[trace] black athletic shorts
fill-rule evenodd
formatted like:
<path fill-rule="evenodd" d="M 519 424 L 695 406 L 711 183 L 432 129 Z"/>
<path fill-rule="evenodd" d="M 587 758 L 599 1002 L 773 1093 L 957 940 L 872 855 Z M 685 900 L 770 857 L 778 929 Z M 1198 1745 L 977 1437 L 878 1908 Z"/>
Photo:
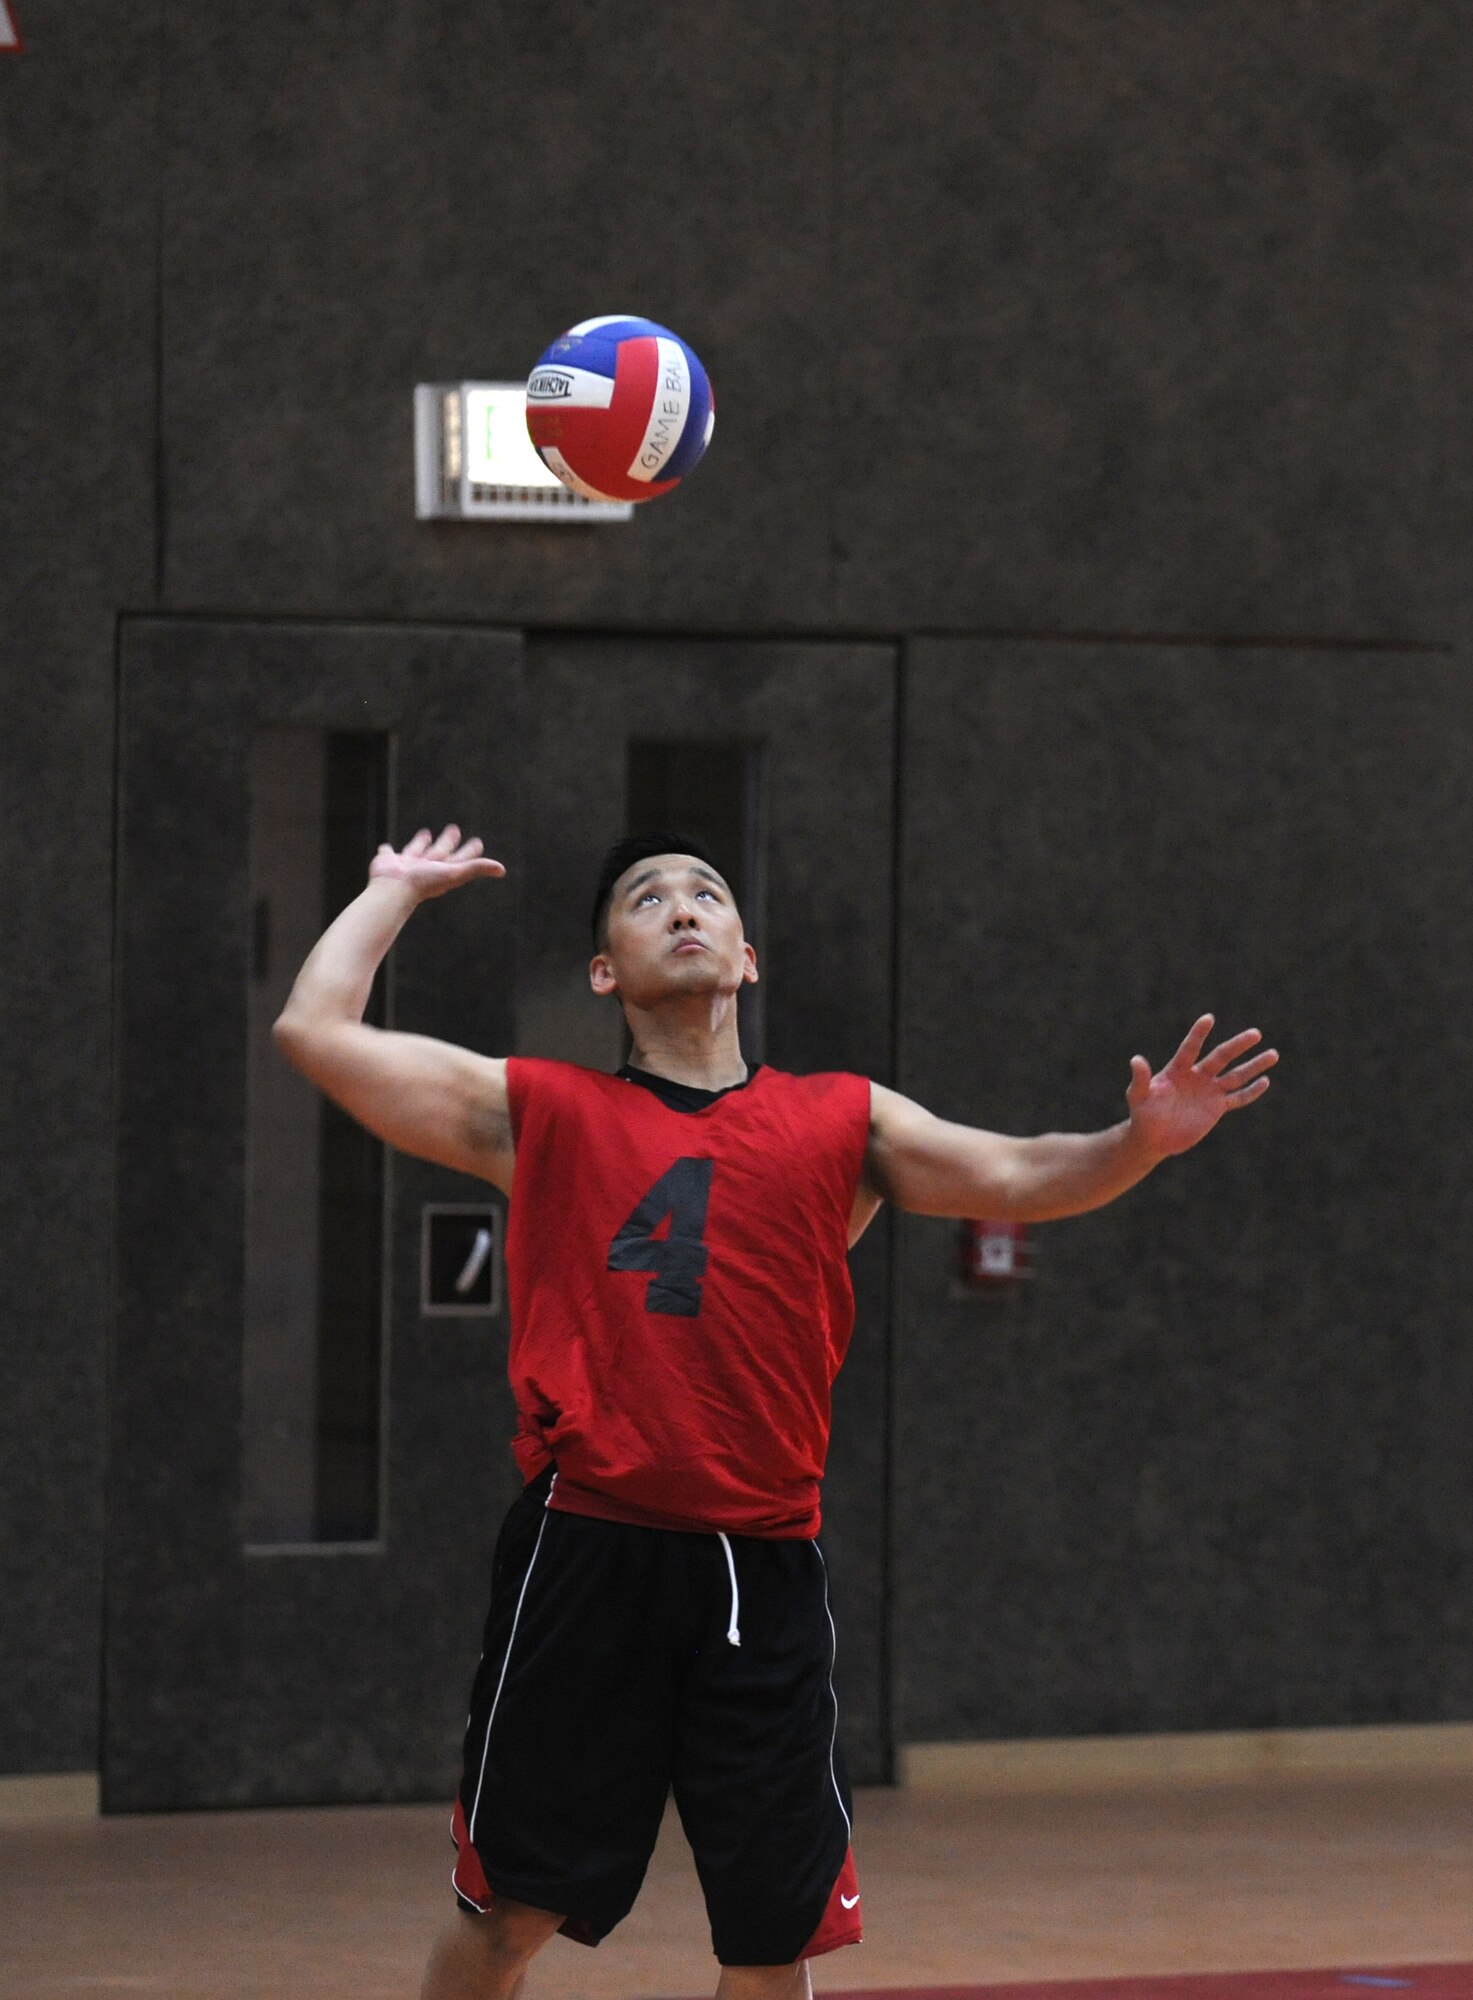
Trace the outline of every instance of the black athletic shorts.
<path fill-rule="evenodd" d="M 663 1531 L 548 1510 L 546 1476 L 514 1503 L 498 1540 L 483 1651 L 473 1689 L 456 1817 L 456 1895 L 465 1909 L 484 1912 L 496 1896 L 563 1914 L 566 1935 L 596 1945 L 633 1907 L 672 1788 L 703 1886 L 716 1957 L 726 1965 L 780 1965 L 860 1940 L 862 1915 L 850 1844 L 850 1797 L 838 1746 L 832 1676 L 834 1641 L 824 1561 L 816 1542 Z"/>

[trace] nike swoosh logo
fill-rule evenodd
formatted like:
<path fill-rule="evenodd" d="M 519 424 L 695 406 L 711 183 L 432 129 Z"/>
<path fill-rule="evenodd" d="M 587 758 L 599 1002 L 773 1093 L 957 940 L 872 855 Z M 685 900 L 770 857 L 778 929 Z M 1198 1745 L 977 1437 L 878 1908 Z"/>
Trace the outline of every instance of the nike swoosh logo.
<path fill-rule="evenodd" d="M 840 1898 L 841 1904 L 846 1910 L 854 1907 L 860 1900 L 858 1894 L 852 1897 L 846 1897 L 841 1893 Z"/>

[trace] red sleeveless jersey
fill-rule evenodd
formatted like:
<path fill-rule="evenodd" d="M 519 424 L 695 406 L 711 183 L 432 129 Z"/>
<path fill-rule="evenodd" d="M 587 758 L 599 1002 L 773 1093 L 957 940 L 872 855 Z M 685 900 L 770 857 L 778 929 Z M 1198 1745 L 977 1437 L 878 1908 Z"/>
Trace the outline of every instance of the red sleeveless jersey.
<path fill-rule="evenodd" d="M 695 1111 L 676 1111 L 644 1085 L 564 1063 L 513 1057 L 506 1068 L 516 1155 L 506 1251 L 512 1326 L 509 1365 L 519 1422 L 513 1449 L 525 1479 L 556 1463 L 553 1509 L 643 1525 L 781 1538 L 814 1536 L 830 1425 L 830 1391 L 850 1339 L 854 1314 L 846 1234 L 867 1148 L 870 1091 L 866 1078 L 842 1073 L 798 1077 L 761 1067 L 746 1085 Z"/>

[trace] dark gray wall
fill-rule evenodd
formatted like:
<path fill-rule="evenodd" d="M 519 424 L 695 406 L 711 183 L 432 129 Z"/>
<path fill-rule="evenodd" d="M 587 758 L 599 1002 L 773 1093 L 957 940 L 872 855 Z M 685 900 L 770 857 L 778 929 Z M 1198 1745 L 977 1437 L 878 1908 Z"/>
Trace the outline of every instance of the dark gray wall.
<path fill-rule="evenodd" d="M 167 584 L 171 601 L 236 610 L 263 603 L 307 613 L 406 613 L 572 622 L 765 624 L 828 613 L 827 447 L 830 433 L 834 86 L 832 9 L 777 0 L 718 0 L 695 9 L 580 0 L 509 4 L 318 5 L 271 0 L 258 10 L 215 5 L 168 8 L 164 369 L 169 489 Z M 674 509 L 654 511 L 633 530 L 580 535 L 416 525 L 412 505 L 410 398 L 416 380 L 523 376 L 557 331 L 619 299 L 683 331 L 705 357 L 717 388 L 719 450 Z"/>
<path fill-rule="evenodd" d="M 0 1036 L 4 1051 L 0 1117 L 0 1772 L 96 1767 L 101 1591 L 103 1382 L 112 1186 L 109 1052 L 114 634 L 118 609 L 152 587 L 153 85 L 149 10 L 45 4 L 21 11 L 35 54 L 0 59 L 0 504 Z"/>
<path fill-rule="evenodd" d="M 1467 1332 L 1473 1253 L 1466 1147 L 1473 1065 L 1465 1001 L 1473 922 L 1467 879 L 1473 844 L 1473 687 L 1463 663 L 1442 657 L 935 641 L 914 646 L 907 683 L 900 1084 L 944 1113 L 1007 1131 L 1092 1128 L 1118 1119 L 1133 1052 L 1162 1064 L 1198 1013 L 1214 1009 L 1225 1031 L 1258 1024 L 1283 1050 L 1270 1093 L 1109 1209 L 1039 1231 L 1037 1277 L 1008 1305 L 951 1297 L 952 1226 L 907 1218 L 900 1231 L 903 1301 L 895 1348 L 897 1727 L 901 1740 L 1441 1719 L 1473 1715 L 1473 1349 Z"/>
<path fill-rule="evenodd" d="M 1468 23 L 1457 11 L 1374 0 L 1235 0 L 1205 8 L 1158 0 L 1045 0 L 1009 6 L 930 0 L 903 9 L 870 0 L 845 12 L 843 299 L 835 480 L 845 612 L 905 627 L 1440 638 L 1465 611 L 1467 376 L 1449 308 L 1470 277 Z"/>
<path fill-rule="evenodd" d="M 114 621 L 119 610 L 827 635 L 996 632 L 1468 642 L 1468 229 L 1469 31 L 1457 10 L 1236 0 L 1219 8 L 1066 0 L 1017 7 L 798 0 L 620 7 L 613 0 L 293 6 L 25 0 L 29 54 L 0 62 L 0 348 L 10 416 L 0 435 L 0 666 L 6 806 L 0 821 L 7 1085 L 0 1129 L 0 1587 L 0 1770 L 94 1764 L 103 1350 L 112 1135 L 107 1101 Z M 411 511 L 410 392 L 416 379 L 520 372 L 563 324 L 626 305 L 679 326 L 709 361 L 721 413 L 711 457 L 684 491 L 626 529 L 579 534 L 415 524 Z M 1338 907 L 1368 995 L 1399 1004 L 1389 955 L 1371 950 L 1387 905 L 1347 895 Z M 1313 1238 L 1301 1278 L 1349 1328 L 1380 1321 Z M 1433 1714 L 1412 1643 L 1385 1630 L 1368 1680 Z M 1365 797 L 1416 793 L 1424 768 L 1389 716 Z M 1254 742 L 1296 775 L 1297 714 L 1270 706 Z M 1365 1452 L 1373 1420 L 1357 1400 L 1337 1414 L 1345 1455 Z M 938 994 L 937 1028 L 966 1043 L 970 1009 Z M 958 1697 L 926 1730 L 991 1727 Z M 1390 1237 L 1417 1228 L 1401 1183 L 1387 1193 Z M 1393 688 L 1398 667 L 1377 655 L 1356 663 L 1368 688 Z M 1446 1578 L 1440 1543 L 1422 1538 L 1419 1575 Z M 1102 708 L 1103 742 L 1127 755 L 1122 715 Z M 1245 1720 L 1270 1702 L 1263 1668 L 1240 1704 Z M 1108 948 L 1088 907 L 1084 951 Z M 1122 1001 L 1124 1040 L 1146 1031 Z"/>
<path fill-rule="evenodd" d="M 1464 606 L 1466 372 L 1450 307 L 1473 279 L 1467 26 L 1455 9 L 1253 0 L 1196 10 L 1155 0 L 918 1 L 712 0 L 698 9 L 562 0 L 537 5 L 294 6 L 168 9 L 164 348 L 169 478 L 168 591 L 182 604 L 608 622 L 1442 637 Z M 408 508 L 408 390 L 416 379 L 524 371 L 556 328 L 623 299 L 681 329 L 705 356 L 718 392 L 718 438 L 689 490 L 628 533 L 581 538 L 417 527 Z"/>

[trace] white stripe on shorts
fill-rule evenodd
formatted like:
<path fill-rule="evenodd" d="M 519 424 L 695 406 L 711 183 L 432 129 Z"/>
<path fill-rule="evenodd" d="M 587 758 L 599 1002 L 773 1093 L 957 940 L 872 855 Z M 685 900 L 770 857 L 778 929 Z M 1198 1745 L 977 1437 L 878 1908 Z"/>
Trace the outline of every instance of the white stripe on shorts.
<path fill-rule="evenodd" d="M 544 1508 L 544 1515 L 519 1595 L 500 1675 L 488 1718 L 476 1794 L 468 1824 L 468 1838 L 474 1847 L 476 1818 L 483 1788 L 489 1751 L 491 1729 L 504 1684 L 523 1604 L 547 1523 L 547 1514 Z"/>
<path fill-rule="evenodd" d="M 829 1757 L 831 1782 L 852 1842 L 852 1823 L 838 1786 L 834 1760 L 834 1749 L 837 1735 L 838 1719 L 838 1705 L 832 1677 L 836 1656 L 837 1643 L 836 1632 L 829 1604 L 826 1562 L 816 1540 L 812 1544 L 823 1568 L 824 1578 L 824 1606 L 831 1633 L 831 1657 L 829 1677 L 829 1690 L 834 1709 L 834 1718 Z"/>

